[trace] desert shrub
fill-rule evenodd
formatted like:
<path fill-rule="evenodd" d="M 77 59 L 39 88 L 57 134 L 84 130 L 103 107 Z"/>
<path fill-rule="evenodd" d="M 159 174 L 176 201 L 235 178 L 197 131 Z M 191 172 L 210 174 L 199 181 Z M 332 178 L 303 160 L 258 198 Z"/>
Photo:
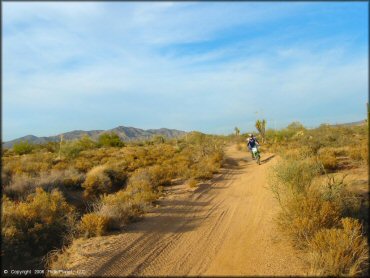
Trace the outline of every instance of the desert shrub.
<path fill-rule="evenodd" d="M 323 148 L 319 150 L 318 155 L 319 160 L 322 164 L 325 170 L 336 170 L 338 167 L 338 162 L 334 150 L 329 148 Z"/>
<path fill-rule="evenodd" d="M 340 147 L 332 148 L 333 153 L 334 151 L 335 156 L 348 156 L 348 154 L 349 148 L 345 146 L 346 147 Z"/>
<path fill-rule="evenodd" d="M 160 135 L 154 135 L 151 140 L 154 144 L 161 144 L 165 143 L 166 140 L 164 136 Z"/>
<path fill-rule="evenodd" d="M 80 221 L 79 228 L 80 233 L 85 237 L 90 238 L 88 237 L 100 236 L 104 235 L 107 232 L 108 228 L 109 219 L 106 217 L 102 215 L 95 213 L 87 213 L 89 214 L 84 214 Z"/>
<path fill-rule="evenodd" d="M 92 168 L 94 167 L 94 163 L 87 159 L 83 157 L 79 157 L 74 160 L 74 165 L 73 165 L 77 170 L 81 172 L 86 173 Z"/>
<path fill-rule="evenodd" d="M 362 198 L 356 194 L 347 190 L 346 186 L 347 186 L 344 180 L 345 176 L 341 178 L 327 175 L 327 179 L 320 187 L 320 193 L 323 200 L 333 202 L 339 205 L 341 212 L 341 217 L 354 217 L 359 218 L 361 213 Z"/>
<path fill-rule="evenodd" d="M 156 165 L 153 166 L 148 169 L 148 173 L 150 177 L 150 181 L 151 183 L 154 187 L 161 186 L 167 186 L 171 184 L 171 179 L 173 175 L 171 172 L 171 167 L 167 166 L 166 168 L 162 163 L 162 166 Z"/>
<path fill-rule="evenodd" d="M 190 177 L 192 177 L 196 179 L 201 180 L 211 179 L 215 170 L 215 167 L 208 161 L 202 160 L 202 161 L 198 163 L 191 166 L 189 173 Z"/>
<path fill-rule="evenodd" d="M 185 138 L 186 142 L 200 145 L 201 144 L 205 142 L 207 138 L 206 134 L 200 132 L 194 131 L 187 133 L 186 137 Z"/>
<path fill-rule="evenodd" d="M 18 200 L 24 198 L 29 195 L 29 194 L 35 190 L 35 179 L 26 174 L 18 174 L 13 176 L 9 185 L 3 187 L 4 193 L 4 194 L 12 199 L 16 199 Z"/>
<path fill-rule="evenodd" d="M 178 155 L 169 161 L 170 165 L 172 165 L 171 170 L 172 172 L 173 170 L 173 176 L 174 178 L 179 177 L 187 177 L 188 175 L 190 164 L 191 164 L 188 158 L 188 157 L 185 156 L 180 154 L 181 155 Z"/>
<path fill-rule="evenodd" d="M 62 155 L 63 155 L 68 158 L 71 159 L 78 157 L 80 153 L 83 149 L 78 143 L 79 142 L 68 141 L 62 145 L 61 151 Z"/>
<path fill-rule="evenodd" d="M 50 172 L 45 171 L 40 173 L 38 177 L 32 177 L 26 174 L 14 175 L 10 184 L 4 187 L 4 193 L 12 199 L 20 200 L 25 198 L 31 193 L 35 192 L 36 188 L 40 187 L 47 191 L 58 188 L 62 191 L 67 188 L 71 189 L 74 188 L 79 188 L 82 183 L 84 179 L 84 175 L 79 173 L 74 169 L 70 169 L 65 170 L 61 171 L 57 170 L 53 170 Z"/>
<path fill-rule="evenodd" d="M 28 196 L 27 200 L 23 202 L 14 202 L 5 197 L 2 202 L 2 245 L 4 265 L 8 268 L 16 268 L 23 267 L 34 257 L 39 257 L 44 255 L 53 248 L 58 248 L 62 243 L 64 238 L 73 228 L 74 219 L 73 208 L 67 204 L 61 193 L 55 189 L 52 193 L 48 193 L 41 189 L 37 189 L 35 194 Z"/>
<path fill-rule="evenodd" d="M 218 168 L 221 167 L 224 156 L 224 154 L 223 150 L 220 149 L 216 151 L 210 156 L 211 160 Z"/>
<path fill-rule="evenodd" d="M 90 138 L 89 136 L 85 135 L 77 141 L 77 145 L 84 150 L 93 149 L 97 147 L 97 143 Z"/>
<path fill-rule="evenodd" d="M 319 276 L 351 276 L 366 275 L 368 268 L 368 264 L 369 252 L 366 238 L 362 234 L 362 229 L 361 225 L 357 220 L 349 218 L 345 218 L 341 220 L 341 228 L 322 229 L 316 233 L 314 237 L 310 241 L 308 246 L 309 254 L 309 260 L 311 267 L 311 274 Z"/>
<path fill-rule="evenodd" d="M 100 165 L 93 168 L 86 174 L 86 178 L 82 186 L 84 189 L 84 196 L 88 198 L 92 198 L 97 197 L 101 194 L 106 193 L 110 193 L 112 190 L 112 182 L 107 173 L 107 169 L 106 166 L 104 166 Z"/>
<path fill-rule="evenodd" d="M 110 133 L 103 133 L 103 134 L 99 136 L 98 143 L 100 146 L 109 147 L 120 147 L 124 146 L 124 144 L 116 133 L 112 132 Z"/>
<path fill-rule="evenodd" d="M 201 180 L 209 179 L 213 177 L 213 174 L 218 173 L 219 170 L 222 164 L 223 155 L 222 151 L 214 151 L 212 152 L 211 152 L 207 155 L 201 156 L 203 155 L 197 155 L 199 156 L 194 159 L 193 157 L 193 162 L 196 161 L 190 167 L 190 171 L 188 171 L 188 178 L 192 177 L 196 179 Z"/>
<path fill-rule="evenodd" d="M 3 188 L 11 183 L 12 178 L 12 174 L 11 170 L 4 167 L 2 167 L 1 172 L 1 181 Z"/>
<path fill-rule="evenodd" d="M 360 146 L 352 146 L 349 150 L 349 155 L 353 160 L 358 161 L 362 161 L 366 163 L 368 163 L 369 157 L 368 149 L 366 145 L 367 144 L 364 144 Z"/>
<path fill-rule="evenodd" d="M 4 148 L 6 147 L 2 146 L 2 156 L 8 156 L 10 153 L 10 149 L 8 148 Z"/>
<path fill-rule="evenodd" d="M 54 170 L 47 172 L 42 172 L 35 182 L 37 187 L 41 187 L 45 190 L 49 191 L 53 189 L 57 188 L 63 191 L 64 188 L 71 189 L 76 189 L 81 188 L 81 185 L 86 177 L 73 168 L 69 168 L 62 171 Z"/>
<path fill-rule="evenodd" d="M 154 185 L 153 187 L 152 180 L 152 178 L 150 172 L 146 169 L 138 169 L 130 178 L 127 186 L 126 191 L 131 197 L 136 199 L 139 203 L 143 203 L 144 207 L 146 204 L 155 200 L 157 196 L 155 193 L 156 189 Z"/>
<path fill-rule="evenodd" d="M 298 146 L 294 148 L 284 149 L 282 149 L 278 150 L 281 157 L 288 160 L 301 160 L 313 157 L 314 155 L 314 153 L 311 148 L 310 148 L 306 146 Z"/>
<path fill-rule="evenodd" d="M 150 183 L 150 175 L 146 169 L 138 169 L 130 178 L 126 190 L 121 190 L 116 193 L 103 196 L 96 211 L 99 214 L 109 219 L 109 225 L 110 229 L 117 229 L 135 219 L 142 214 L 150 203 L 156 199 L 158 195 Z"/>
<path fill-rule="evenodd" d="M 128 174 L 124 167 L 119 163 L 108 163 L 104 165 L 105 169 L 105 172 L 110 179 L 112 183 L 112 186 L 113 190 L 117 190 L 122 188 L 126 185 L 127 177 L 128 179 Z"/>
<path fill-rule="evenodd" d="M 270 187 L 276 198 L 279 200 L 285 196 L 300 194 L 306 194 L 309 190 L 315 177 L 319 174 L 320 168 L 318 164 L 312 159 L 297 160 L 291 159 L 284 159 L 277 164 L 272 167 L 269 174 L 269 179 Z"/>
<path fill-rule="evenodd" d="M 194 178 L 190 178 L 187 182 L 188 187 L 192 188 L 196 187 L 198 183 L 197 182 Z"/>
<path fill-rule="evenodd" d="M 124 225 L 130 222 L 133 217 L 141 214 L 142 212 L 139 208 L 135 207 L 135 205 L 132 201 L 129 195 L 125 190 L 121 190 L 116 193 L 103 196 L 97 210 L 98 214 L 103 216 L 109 220 L 109 229 L 119 229 Z"/>
<path fill-rule="evenodd" d="M 34 145 L 29 143 L 30 142 L 24 141 L 20 141 L 22 142 L 16 143 L 13 146 L 13 150 L 16 154 L 21 155 L 31 153 L 34 148 Z"/>
<path fill-rule="evenodd" d="M 301 195 L 291 198 L 284 203 L 283 208 L 277 219 L 280 227 L 283 232 L 289 236 L 295 246 L 300 248 L 304 248 L 307 246 L 308 242 L 315 234 L 318 230 L 325 228 L 331 228 L 337 225 L 340 219 L 341 213 L 339 205 L 333 202 L 322 200 L 320 195 L 316 192 L 312 192 L 306 196 Z"/>
<path fill-rule="evenodd" d="M 236 143 L 236 148 L 239 152 L 240 151 L 243 149 L 243 145 L 239 143 L 237 145 Z"/>
<path fill-rule="evenodd" d="M 31 176 L 37 176 L 41 171 L 45 171 L 49 170 L 52 166 L 52 154 L 48 153 L 33 153 L 31 154 L 2 158 L 2 164 L 3 170 L 7 172 L 8 175 L 21 174 L 27 174 Z"/>
<path fill-rule="evenodd" d="M 65 170 L 69 168 L 70 166 L 69 162 L 64 160 L 56 160 L 54 165 L 53 165 L 52 169 L 57 170 Z"/>
<path fill-rule="evenodd" d="M 58 142 L 48 142 L 42 145 L 41 146 L 47 151 L 52 153 L 56 153 L 59 149 L 59 145 L 60 146 Z"/>

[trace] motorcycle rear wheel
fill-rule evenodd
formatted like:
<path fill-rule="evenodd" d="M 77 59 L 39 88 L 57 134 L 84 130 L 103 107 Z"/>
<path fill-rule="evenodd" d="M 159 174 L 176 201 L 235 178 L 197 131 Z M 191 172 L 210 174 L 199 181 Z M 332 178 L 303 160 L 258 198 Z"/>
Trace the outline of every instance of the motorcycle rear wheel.
<path fill-rule="evenodd" d="M 260 159 L 260 155 L 258 154 L 256 157 L 256 161 L 259 166 L 261 163 Z"/>

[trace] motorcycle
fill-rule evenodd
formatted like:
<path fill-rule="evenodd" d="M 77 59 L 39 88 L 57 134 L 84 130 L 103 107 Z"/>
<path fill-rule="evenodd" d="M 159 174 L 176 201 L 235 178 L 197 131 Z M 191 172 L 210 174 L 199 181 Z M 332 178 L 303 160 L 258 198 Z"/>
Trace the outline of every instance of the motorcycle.
<path fill-rule="evenodd" d="M 257 164 L 259 165 L 261 164 L 260 157 L 260 153 L 258 148 L 256 147 L 258 146 L 256 146 L 252 148 L 252 152 L 253 156 L 256 160 Z"/>

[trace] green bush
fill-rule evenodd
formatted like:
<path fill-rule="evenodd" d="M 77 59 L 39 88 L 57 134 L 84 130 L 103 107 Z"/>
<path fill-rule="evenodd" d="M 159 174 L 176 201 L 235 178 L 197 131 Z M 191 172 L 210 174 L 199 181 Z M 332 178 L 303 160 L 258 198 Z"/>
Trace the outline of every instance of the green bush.
<path fill-rule="evenodd" d="M 97 147 L 97 143 L 90 138 L 89 136 L 85 135 L 77 141 L 78 146 L 80 147 L 84 150 L 93 149 L 96 147 Z"/>
<path fill-rule="evenodd" d="M 100 146 L 109 147 L 123 147 L 124 145 L 120 138 L 116 133 L 112 132 L 110 133 L 103 133 L 103 134 L 99 136 L 98 143 Z"/>
<path fill-rule="evenodd" d="M 72 159 L 78 157 L 80 153 L 83 149 L 77 142 L 70 141 L 65 143 L 62 146 L 61 153 L 66 157 L 70 159 Z"/>
<path fill-rule="evenodd" d="M 24 141 L 20 141 L 22 142 L 16 143 L 13 146 L 13 150 L 16 154 L 21 155 L 31 153 L 34 148 L 34 145 L 29 143 L 30 142 Z"/>
<path fill-rule="evenodd" d="M 47 151 L 52 153 L 56 153 L 59 149 L 59 143 L 57 142 L 48 142 L 40 146 L 43 147 Z"/>
<path fill-rule="evenodd" d="M 270 187 L 275 196 L 278 200 L 282 200 L 280 199 L 292 195 L 302 194 L 306 195 L 309 190 L 315 177 L 320 173 L 320 168 L 318 164 L 311 158 L 301 160 L 289 159 L 284 159 L 280 160 L 278 164 L 274 165 L 271 169 L 269 175 L 269 179 Z"/>

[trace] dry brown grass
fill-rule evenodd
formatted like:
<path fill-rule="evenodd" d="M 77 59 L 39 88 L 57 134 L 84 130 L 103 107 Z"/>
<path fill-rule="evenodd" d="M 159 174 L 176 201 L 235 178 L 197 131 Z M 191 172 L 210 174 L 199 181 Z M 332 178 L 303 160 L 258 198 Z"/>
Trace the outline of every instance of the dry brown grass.
<path fill-rule="evenodd" d="M 321 197 L 317 192 L 312 192 L 308 195 L 303 197 L 303 195 L 288 199 L 284 204 L 283 208 L 278 217 L 278 223 L 282 231 L 289 236 L 295 246 L 299 248 L 306 248 L 309 241 L 320 229 L 327 228 L 331 228 L 337 225 L 339 222 L 341 214 L 340 206 L 334 202 L 322 201 Z"/>
<path fill-rule="evenodd" d="M 79 225 L 79 230 L 82 235 L 87 238 L 97 236 L 101 236 L 105 234 L 107 232 L 109 223 L 109 219 L 105 216 L 95 213 L 90 213 L 83 215 Z"/>
<path fill-rule="evenodd" d="M 50 191 L 57 188 L 63 191 L 66 189 L 74 189 L 79 188 L 84 180 L 84 175 L 77 172 L 74 168 L 70 168 L 62 171 L 56 170 L 52 170 L 49 172 L 40 172 L 38 176 L 34 177 L 27 174 L 13 175 L 11 182 L 7 185 L 3 187 L 5 194 L 9 197 L 13 199 L 19 200 L 24 199 L 31 193 L 35 192 L 36 188 L 40 187 L 47 191 Z"/>
<path fill-rule="evenodd" d="M 239 151 L 242 151 L 243 149 L 243 145 L 241 143 L 237 143 L 236 145 L 236 149 Z"/>
<path fill-rule="evenodd" d="M 311 274 L 319 276 L 349 276 L 366 275 L 368 267 L 369 250 L 366 238 L 362 235 L 362 227 L 358 220 L 348 218 L 341 219 L 341 228 L 322 229 L 315 234 L 308 244 L 309 256 L 309 262 L 311 266 Z"/>
<path fill-rule="evenodd" d="M 320 172 L 320 168 L 314 159 L 310 158 L 298 160 L 292 159 L 281 159 L 277 164 L 270 168 L 269 179 L 270 188 L 275 196 L 281 204 L 285 200 L 300 194 L 306 195 L 309 191 L 313 183 L 314 179 L 318 176 Z"/>
<path fill-rule="evenodd" d="M 191 188 L 197 187 L 198 182 L 193 178 L 190 178 L 187 182 L 187 186 Z"/>
<path fill-rule="evenodd" d="M 82 186 L 85 190 L 84 193 L 85 197 L 90 198 L 95 198 L 104 193 L 108 193 L 112 191 L 112 182 L 107 173 L 107 167 L 102 165 L 93 168 L 86 174 L 86 178 Z"/>
<path fill-rule="evenodd" d="M 2 249 L 4 256 L 6 266 L 12 268 L 22 267 L 29 262 L 31 258 L 45 255 L 50 249 L 60 247 L 65 236 L 69 234 L 73 228 L 74 224 L 74 211 L 72 207 L 68 205 L 60 192 L 55 190 L 50 193 L 38 188 L 35 193 L 29 196 L 26 201 L 20 202 L 14 202 L 6 198 L 3 199 L 2 208 Z"/>
<path fill-rule="evenodd" d="M 363 162 L 368 164 L 369 160 L 369 156 L 367 144 L 361 144 L 363 145 L 355 146 L 351 147 L 349 150 L 349 155 L 353 160 Z"/>
<path fill-rule="evenodd" d="M 334 148 L 323 148 L 319 150 L 318 155 L 319 160 L 322 164 L 325 169 L 331 171 L 338 169 L 338 159 L 337 161 L 335 150 L 332 149 Z"/>
<path fill-rule="evenodd" d="M 145 169 L 140 169 L 133 174 L 129 180 L 126 190 L 121 190 L 116 193 L 103 196 L 96 210 L 97 213 L 105 217 L 109 220 L 109 225 L 110 229 L 118 229 L 140 216 L 146 209 L 158 196 L 158 190 L 152 187 L 150 173 Z"/>

